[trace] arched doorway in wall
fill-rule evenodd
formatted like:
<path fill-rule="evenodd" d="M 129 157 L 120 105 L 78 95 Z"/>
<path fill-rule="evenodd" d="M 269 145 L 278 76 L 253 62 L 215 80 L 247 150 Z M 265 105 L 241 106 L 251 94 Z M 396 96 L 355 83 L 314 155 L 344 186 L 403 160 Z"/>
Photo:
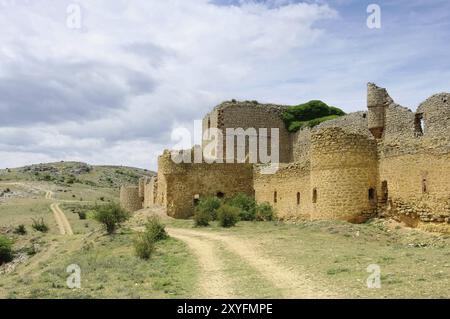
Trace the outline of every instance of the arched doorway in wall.
<path fill-rule="evenodd" d="M 382 181 L 381 188 L 381 193 L 382 191 L 381 198 L 381 202 L 383 203 L 387 203 L 389 195 L 388 188 L 388 182 L 386 181 Z"/>

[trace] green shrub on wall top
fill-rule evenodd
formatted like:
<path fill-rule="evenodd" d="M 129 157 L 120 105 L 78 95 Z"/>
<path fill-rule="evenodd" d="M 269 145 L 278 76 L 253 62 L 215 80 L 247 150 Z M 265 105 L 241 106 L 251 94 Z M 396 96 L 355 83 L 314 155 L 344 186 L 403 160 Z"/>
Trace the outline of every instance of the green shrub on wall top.
<path fill-rule="evenodd" d="M 325 121 L 329 120 L 345 115 L 345 112 L 338 108 L 337 107 L 329 106 L 325 103 L 319 100 L 313 100 L 306 103 L 294 106 L 290 106 L 282 113 L 282 117 L 289 132 L 295 132 L 304 127 L 313 127 Z"/>

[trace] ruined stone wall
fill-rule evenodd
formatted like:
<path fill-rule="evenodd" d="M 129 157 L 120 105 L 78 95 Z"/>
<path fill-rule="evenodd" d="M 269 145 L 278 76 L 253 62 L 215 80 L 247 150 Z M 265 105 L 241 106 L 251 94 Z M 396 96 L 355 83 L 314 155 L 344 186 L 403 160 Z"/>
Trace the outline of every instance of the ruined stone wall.
<path fill-rule="evenodd" d="M 290 162 L 292 158 L 291 138 L 281 118 L 281 114 L 283 106 L 268 104 L 259 104 L 255 102 L 225 102 L 218 106 L 203 119 L 203 128 L 204 132 L 208 128 L 217 128 L 221 130 L 223 134 L 223 145 L 224 149 L 222 153 L 225 159 L 226 153 L 226 128 L 241 128 L 245 130 L 252 128 L 256 129 L 256 137 L 259 136 L 259 129 L 263 128 L 267 128 L 268 139 L 267 144 L 269 155 L 271 152 L 271 128 L 275 128 L 279 129 L 279 158 L 282 163 Z M 203 140 L 203 147 L 211 140 L 207 138 Z M 237 153 L 237 142 L 235 142 L 235 147 L 234 152 Z M 247 145 L 245 154 L 249 154 L 249 148 Z"/>
<path fill-rule="evenodd" d="M 358 220 L 361 216 L 373 214 L 376 208 L 376 194 L 372 193 L 373 198 L 369 198 L 369 189 L 376 190 L 377 178 L 377 160 L 376 141 L 366 136 L 347 132 L 338 127 L 330 127 L 318 130 L 312 134 L 311 161 L 311 190 L 313 194 L 311 213 L 311 218 L 324 219 L 333 219 Z"/>
<path fill-rule="evenodd" d="M 196 201 L 207 196 L 222 196 L 225 198 L 231 197 L 241 192 L 253 196 L 253 176 L 252 172 L 253 168 L 251 164 L 231 164 L 227 163 L 219 164 L 195 163 L 191 164 L 187 163 L 176 164 L 171 161 L 169 152 L 160 157 L 158 175 L 158 194 L 165 193 L 165 197 L 163 203 L 167 208 L 168 215 L 177 218 L 186 218 L 193 215 Z M 163 180 L 163 186 L 159 181 Z M 160 191 L 160 187 L 165 189 Z"/>
<path fill-rule="evenodd" d="M 309 162 L 303 164 L 295 163 L 284 165 L 274 174 L 261 174 L 258 168 L 255 168 L 254 175 L 254 180 L 255 198 L 258 203 L 266 202 L 272 205 L 278 218 L 283 219 L 311 219 L 311 199 L 310 172 Z"/>
<path fill-rule="evenodd" d="M 137 186 L 122 186 L 120 190 L 120 204 L 122 208 L 130 212 L 134 212 L 143 208 L 141 199 L 139 195 L 139 187 Z"/>
<path fill-rule="evenodd" d="M 450 215 L 450 107 L 450 94 L 438 94 L 432 96 L 420 105 L 416 113 L 394 104 L 388 107 L 386 118 L 386 130 L 383 140 L 379 142 L 379 183 L 378 187 L 381 191 L 383 181 L 387 185 L 388 199 L 388 206 L 384 212 L 395 217 L 406 220 L 413 225 L 421 221 L 426 222 L 448 222 Z M 422 125 L 418 122 L 423 119 Z"/>
<path fill-rule="evenodd" d="M 311 130 L 309 127 L 302 129 L 295 133 L 291 135 L 292 152 L 293 162 L 307 163 L 310 159 L 311 135 Z"/>
<path fill-rule="evenodd" d="M 145 177 L 144 184 L 144 199 L 143 204 L 144 208 L 148 208 L 156 204 L 157 190 L 157 178 L 158 177 L 155 176 L 151 177 Z"/>

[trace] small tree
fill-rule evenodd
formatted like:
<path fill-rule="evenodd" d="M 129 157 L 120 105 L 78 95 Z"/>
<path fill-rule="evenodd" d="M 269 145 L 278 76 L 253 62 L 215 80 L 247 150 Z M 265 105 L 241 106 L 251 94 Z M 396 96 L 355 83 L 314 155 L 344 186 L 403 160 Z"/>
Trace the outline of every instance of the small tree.
<path fill-rule="evenodd" d="M 130 216 L 128 212 L 121 208 L 119 204 L 115 203 L 109 203 L 109 204 L 98 206 L 95 210 L 94 219 L 103 224 L 108 234 L 113 234 L 120 225 L 124 222 L 129 219 Z"/>
<path fill-rule="evenodd" d="M 7 238 L 1 235 L 0 236 L 0 265 L 4 263 L 6 263 L 12 260 L 13 259 L 12 246 L 12 242 Z"/>
<path fill-rule="evenodd" d="M 219 225 L 226 228 L 234 226 L 239 220 L 239 208 L 235 207 L 226 204 L 221 206 L 218 210 L 218 216 Z"/>

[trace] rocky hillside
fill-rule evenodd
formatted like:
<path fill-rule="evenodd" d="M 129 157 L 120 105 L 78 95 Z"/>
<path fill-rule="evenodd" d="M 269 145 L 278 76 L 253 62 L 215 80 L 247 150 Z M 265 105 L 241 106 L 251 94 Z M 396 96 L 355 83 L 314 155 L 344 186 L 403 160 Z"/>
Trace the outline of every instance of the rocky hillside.
<path fill-rule="evenodd" d="M 67 186 L 75 184 L 84 184 L 89 186 L 106 187 L 118 187 L 123 184 L 136 184 L 139 178 L 143 176 L 152 176 L 156 173 L 148 170 L 122 166 L 96 166 L 78 162 L 59 162 L 57 163 L 52 163 L 38 164 L 11 169 L 0 169 L 0 181 L 42 181 L 51 182 L 57 185 L 63 186 Z"/>

